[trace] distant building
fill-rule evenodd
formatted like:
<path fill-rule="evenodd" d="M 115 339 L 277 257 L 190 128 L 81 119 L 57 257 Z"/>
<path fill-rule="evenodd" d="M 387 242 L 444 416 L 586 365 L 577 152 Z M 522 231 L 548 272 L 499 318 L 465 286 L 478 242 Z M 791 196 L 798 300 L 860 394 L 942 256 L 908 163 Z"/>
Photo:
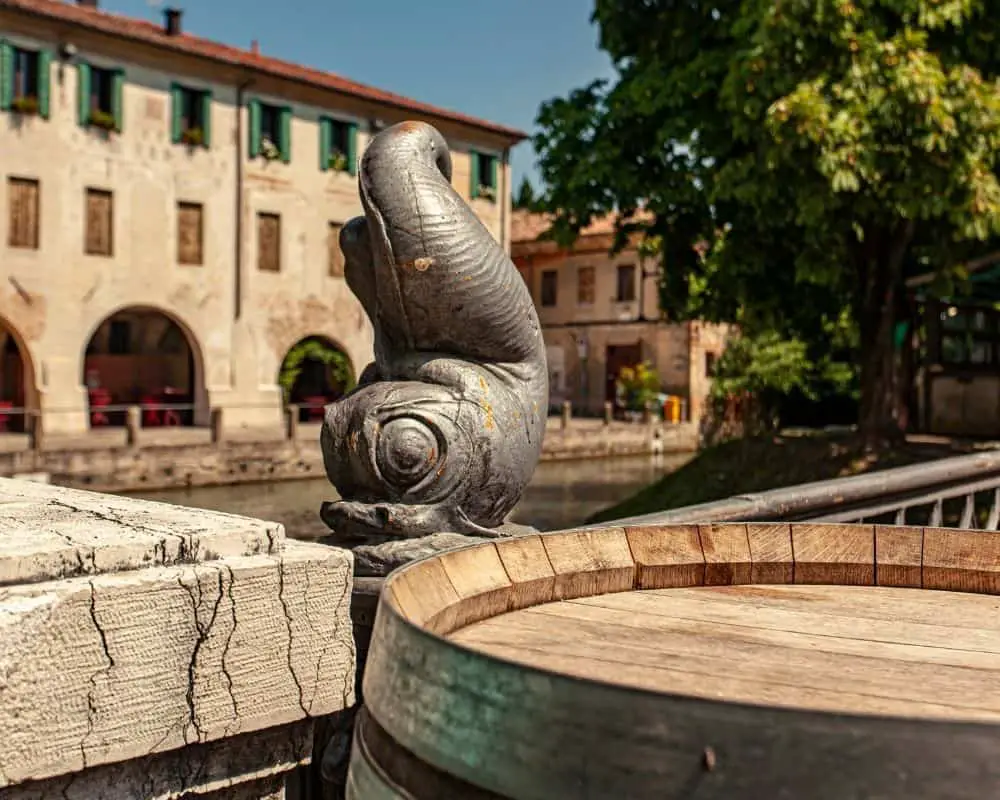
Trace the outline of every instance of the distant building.
<path fill-rule="evenodd" d="M 931 434 L 995 438 L 1000 437 L 1000 265 L 1000 253 L 993 252 L 972 260 L 965 266 L 970 275 L 969 281 L 947 297 L 935 292 L 932 273 L 909 280 L 910 317 L 897 328 L 897 343 L 899 347 L 909 430 Z"/>
<path fill-rule="evenodd" d="M 613 243 L 615 220 L 610 217 L 597 220 L 582 232 L 571 249 L 561 249 L 554 241 L 539 239 L 551 225 L 546 216 L 519 210 L 513 214 L 511 255 L 531 291 L 543 327 L 549 365 L 552 402 L 571 401 L 575 407 L 598 414 L 606 402 L 615 399 L 615 384 L 621 368 L 649 360 L 657 371 L 665 392 L 687 399 L 690 419 L 700 420 L 714 364 L 724 348 L 726 327 L 698 322 L 669 323 L 661 312 L 659 302 L 659 266 L 652 258 L 644 258 L 634 244 L 615 256 L 608 255 Z"/>
<path fill-rule="evenodd" d="M 283 397 L 276 380 L 285 355 L 308 338 L 328 342 L 346 354 L 355 375 L 372 359 L 372 328 L 345 283 L 337 239 L 341 224 L 360 213 L 355 162 L 376 129 L 410 118 L 438 126 L 453 148 L 453 184 L 501 244 L 509 244 L 510 198 L 509 148 L 526 137 L 520 131 L 431 106 L 336 76 L 184 33 L 180 11 L 167 11 L 162 26 L 106 13 L 92 0 L 76 4 L 44 0 L 0 0 L 0 227 L 0 431 L 24 428 L 20 407 L 34 413 L 47 433 L 76 434 L 121 418 L 100 409 L 138 402 L 150 407 L 149 424 L 207 424 L 211 408 L 222 408 L 226 428 L 280 426 Z M 188 405 L 184 414 L 158 416 L 156 403 Z"/>

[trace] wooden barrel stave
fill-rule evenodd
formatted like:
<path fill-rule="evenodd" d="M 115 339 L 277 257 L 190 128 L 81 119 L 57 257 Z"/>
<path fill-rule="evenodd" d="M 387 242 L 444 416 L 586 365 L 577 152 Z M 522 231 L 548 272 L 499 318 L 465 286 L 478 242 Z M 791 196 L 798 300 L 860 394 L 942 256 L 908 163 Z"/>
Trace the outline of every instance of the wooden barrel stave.
<path fill-rule="evenodd" d="M 1000 740 L 1000 725 L 767 707 L 644 690 L 579 678 L 498 658 L 444 638 L 453 631 L 512 610 L 570 598 L 624 591 L 759 582 L 817 584 L 932 586 L 963 591 L 998 591 L 1000 536 L 978 532 L 873 526 L 728 524 L 560 533 L 482 545 L 425 560 L 400 571 L 389 580 L 379 610 L 365 682 L 365 701 L 385 738 L 376 758 L 388 774 L 397 760 L 413 760 L 496 794 L 510 798 L 673 797 L 984 797 L 1000 788 L 1000 766 L 993 757 Z M 416 798 L 438 796 L 410 770 L 399 789 Z"/>

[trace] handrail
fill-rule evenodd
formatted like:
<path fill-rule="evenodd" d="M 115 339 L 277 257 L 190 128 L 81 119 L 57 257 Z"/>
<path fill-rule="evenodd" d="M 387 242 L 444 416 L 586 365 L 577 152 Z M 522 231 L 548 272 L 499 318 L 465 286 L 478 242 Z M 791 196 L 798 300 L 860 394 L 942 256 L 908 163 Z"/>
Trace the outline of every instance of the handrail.
<path fill-rule="evenodd" d="M 614 525 L 644 526 L 698 522 L 823 520 L 828 521 L 860 521 L 867 517 L 897 512 L 896 524 L 904 524 L 906 509 L 933 503 L 932 518 L 940 522 L 942 500 L 960 497 L 973 498 L 966 503 L 970 509 L 976 492 L 1000 489 L 1000 449 L 996 449 L 847 477 L 796 485 L 759 493 L 737 495 L 721 500 L 610 521 L 585 527 L 592 528 Z M 989 527 L 996 527 L 995 514 L 991 509 Z M 962 514 L 964 520 L 971 514 L 970 510 Z"/>

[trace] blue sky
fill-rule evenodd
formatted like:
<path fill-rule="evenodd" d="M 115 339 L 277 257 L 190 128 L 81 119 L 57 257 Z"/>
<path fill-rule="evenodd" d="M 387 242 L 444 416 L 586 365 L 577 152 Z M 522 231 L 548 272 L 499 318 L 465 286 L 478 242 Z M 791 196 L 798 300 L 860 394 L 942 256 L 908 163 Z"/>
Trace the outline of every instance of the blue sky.
<path fill-rule="evenodd" d="M 176 0 L 158 4 L 153 0 L 100 0 L 103 9 L 149 19 L 161 20 L 163 6 L 173 4 L 184 9 L 184 27 L 192 33 L 246 48 L 257 38 L 263 53 L 325 69 L 374 86 L 531 132 L 539 103 L 611 73 L 609 59 L 596 48 L 597 30 L 589 23 L 593 0 L 432 0 L 423 3 L 410 0 L 281 0 L 248 4 L 245 0 Z M 534 155 L 527 141 L 512 151 L 515 188 L 524 174 L 534 178 Z"/>

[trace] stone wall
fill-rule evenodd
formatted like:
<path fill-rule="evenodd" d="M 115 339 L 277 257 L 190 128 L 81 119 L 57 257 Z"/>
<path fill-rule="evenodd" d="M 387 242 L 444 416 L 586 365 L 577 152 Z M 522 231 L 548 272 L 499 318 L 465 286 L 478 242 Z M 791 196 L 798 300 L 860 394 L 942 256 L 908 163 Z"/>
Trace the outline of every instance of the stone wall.
<path fill-rule="evenodd" d="M 124 430 L 102 432 L 102 436 L 47 440 L 43 449 L 31 450 L 27 437 L 16 440 L 6 451 L 0 446 L 0 476 L 30 476 L 63 486 L 105 491 L 148 490 L 277 481 L 322 477 L 324 473 L 319 443 L 319 425 L 302 425 L 294 432 L 294 437 L 262 436 L 212 443 L 207 432 L 180 429 L 140 432 L 135 446 L 127 446 Z M 542 459 L 549 460 L 637 455 L 665 452 L 688 452 L 697 449 L 697 429 L 692 424 L 668 425 L 614 422 L 607 425 L 596 419 L 572 419 L 565 431 L 557 418 L 549 419 Z"/>
<path fill-rule="evenodd" d="M 353 559 L 348 551 L 285 539 L 282 526 L 219 513 L 0 479 L 0 732 L 0 796 L 3 800 L 157 798 L 195 795 L 216 798 L 283 798 L 286 774 L 312 758 L 314 721 L 353 705 L 355 654 L 349 614 Z"/>

